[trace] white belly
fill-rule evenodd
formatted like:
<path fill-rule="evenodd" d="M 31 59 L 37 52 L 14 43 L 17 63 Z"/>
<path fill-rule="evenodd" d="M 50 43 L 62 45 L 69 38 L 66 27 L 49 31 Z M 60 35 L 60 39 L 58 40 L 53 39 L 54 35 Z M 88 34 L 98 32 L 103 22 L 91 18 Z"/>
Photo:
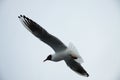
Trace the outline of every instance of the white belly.
<path fill-rule="evenodd" d="M 58 54 L 54 54 L 52 58 L 52 61 L 57 61 L 55 62 L 59 61 L 64 60 L 64 59 L 66 55 L 64 54 L 60 54 L 62 53 Z"/>
<path fill-rule="evenodd" d="M 61 52 L 60 52 L 53 55 L 52 60 L 53 61 L 57 61 L 55 62 L 59 61 L 64 60 L 67 55 L 68 57 L 68 51 L 66 50 Z"/>

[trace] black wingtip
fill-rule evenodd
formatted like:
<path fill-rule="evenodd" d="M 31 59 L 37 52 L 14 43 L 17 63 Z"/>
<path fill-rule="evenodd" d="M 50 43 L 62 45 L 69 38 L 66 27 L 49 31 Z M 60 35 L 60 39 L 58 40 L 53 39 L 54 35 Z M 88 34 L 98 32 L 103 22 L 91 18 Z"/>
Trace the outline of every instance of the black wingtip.
<path fill-rule="evenodd" d="M 83 74 L 87 77 L 89 77 L 89 74 L 87 73 Z"/>
<path fill-rule="evenodd" d="M 24 15 L 19 15 L 18 18 L 24 17 L 22 18 L 28 18 Z"/>
<path fill-rule="evenodd" d="M 19 16 L 17 17 L 19 18 L 24 17 L 21 15 Z"/>
<path fill-rule="evenodd" d="M 22 17 L 25 18 L 26 18 L 24 14 Z"/>
<path fill-rule="evenodd" d="M 20 16 L 17 17 L 20 18 Z"/>
<path fill-rule="evenodd" d="M 89 77 L 89 74 L 87 74 L 87 77 Z"/>
<path fill-rule="evenodd" d="M 22 15 L 19 16 L 22 17 Z"/>

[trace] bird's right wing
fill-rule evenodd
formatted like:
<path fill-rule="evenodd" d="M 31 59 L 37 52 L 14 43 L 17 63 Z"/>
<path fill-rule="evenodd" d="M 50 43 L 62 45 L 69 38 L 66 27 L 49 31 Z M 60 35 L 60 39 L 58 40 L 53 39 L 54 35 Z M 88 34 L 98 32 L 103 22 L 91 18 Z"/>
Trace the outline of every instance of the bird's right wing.
<path fill-rule="evenodd" d="M 57 52 L 64 50 L 67 48 L 59 39 L 54 36 L 50 34 L 43 28 L 38 24 L 32 20 L 27 17 L 23 15 L 22 15 L 18 16 L 18 17 L 22 23 L 28 30 L 42 41 L 44 42 L 53 48 L 54 51 Z"/>
<path fill-rule="evenodd" d="M 88 77 L 89 75 L 81 65 L 81 64 L 75 61 L 76 60 L 70 57 L 66 59 L 65 60 L 65 61 L 68 66 L 69 67 L 74 71 L 79 74 L 84 76 Z"/>

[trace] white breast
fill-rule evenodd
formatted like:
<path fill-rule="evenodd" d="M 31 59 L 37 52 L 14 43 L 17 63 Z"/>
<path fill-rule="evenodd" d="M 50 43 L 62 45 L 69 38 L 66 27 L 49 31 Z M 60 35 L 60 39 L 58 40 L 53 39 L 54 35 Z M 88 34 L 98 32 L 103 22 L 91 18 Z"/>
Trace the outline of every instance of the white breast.
<path fill-rule="evenodd" d="M 52 55 L 52 61 L 57 61 L 55 62 L 59 61 L 64 60 L 67 55 L 68 55 L 67 50 L 67 49 L 64 51 L 63 51 L 56 53 Z"/>

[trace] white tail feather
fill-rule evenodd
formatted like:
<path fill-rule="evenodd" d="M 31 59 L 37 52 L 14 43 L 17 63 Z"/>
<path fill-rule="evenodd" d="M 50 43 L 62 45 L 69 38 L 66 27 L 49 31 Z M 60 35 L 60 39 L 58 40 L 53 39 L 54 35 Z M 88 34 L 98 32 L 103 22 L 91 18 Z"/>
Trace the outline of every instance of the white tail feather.
<path fill-rule="evenodd" d="M 78 57 L 78 59 L 74 59 L 81 64 L 84 62 L 82 58 L 79 54 L 75 46 L 70 42 L 69 45 L 69 49 L 74 53 L 72 54 Z"/>

